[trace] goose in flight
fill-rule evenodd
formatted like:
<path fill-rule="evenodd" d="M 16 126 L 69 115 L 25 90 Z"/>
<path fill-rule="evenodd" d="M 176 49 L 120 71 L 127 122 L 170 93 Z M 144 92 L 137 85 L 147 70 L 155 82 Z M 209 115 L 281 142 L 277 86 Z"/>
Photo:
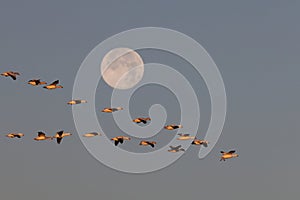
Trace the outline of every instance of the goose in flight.
<path fill-rule="evenodd" d="M 72 134 L 71 133 L 67 133 L 62 130 L 62 131 L 57 132 L 53 138 L 56 138 L 57 140 L 57 144 L 60 144 L 63 138 L 67 136 L 71 136 Z"/>
<path fill-rule="evenodd" d="M 9 76 L 10 77 L 14 80 L 16 80 L 16 77 L 21 74 L 18 72 L 9 71 L 1 73 L 2 76 L 8 77 Z"/>
<path fill-rule="evenodd" d="M 67 103 L 69 105 L 74 105 L 83 103 L 87 103 L 87 101 L 85 100 L 72 100 Z"/>
<path fill-rule="evenodd" d="M 39 135 L 35 138 L 33 139 L 37 141 L 46 140 L 52 140 L 53 138 L 54 137 L 46 136 L 47 135 L 43 132 L 39 131 L 38 134 Z"/>
<path fill-rule="evenodd" d="M 7 136 L 5 137 L 14 138 L 20 138 L 24 136 L 24 134 L 22 133 L 10 133 L 5 135 Z"/>
<path fill-rule="evenodd" d="M 31 79 L 33 80 L 29 80 L 28 83 L 29 84 L 33 86 L 42 85 L 48 84 L 46 82 L 42 81 L 39 79 Z"/>
<path fill-rule="evenodd" d="M 176 139 L 179 140 L 191 140 L 195 138 L 194 136 L 190 136 L 190 134 L 186 134 L 181 133 L 177 134 L 180 136 Z"/>
<path fill-rule="evenodd" d="M 232 150 L 228 152 L 220 151 L 220 152 L 222 155 L 220 161 L 225 161 L 227 159 L 238 157 L 240 156 L 234 152 L 237 152 L 234 150 Z"/>
<path fill-rule="evenodd" d="M 205 140 L 202 140 L 195 138 L 191 144 L 194 145 L 204 145 L 202 146 L 207 147 L 209 142 Z"/>
<path fill-rule="evenodd" d="M 44 88 L 50 90 L 56 89 L 59 88 L 63 88 L 63 86 L 59 85 L 57 84 L 59 84 L 59 80 L 57 80 L 48 85 L 43 87 Z"/>
<path fill-rule="evenodd" d="M 146 146 L 150 145 L 153 149 L 154 148 L 156 143 L 155 141 L 141 141 L 139 145 Z"/>
<path fill-rule="evenodd" d="M 82 135 L 85 137 L 90 137 L 101 136 L 101 134 L 96 132 L 92 132 L 90 133 L 86 133 Z"/>
<path fill-rule="evenodd" d="M 179 128 L 183 128 L 183 126 L 182 125 L 178 125 L 173 124 L 169 125 L 166 125 L 164 128 L 168 130 L 174 130 Z"/>
<path fill-rule="evenodd" d="M 123 140 L 130 140 L 131 138 L 124 136 L 118 136 L 111 139 L 112 140 L 115 142 L 115 146 L 117 146 L 120 142 L 121 144 L 125 141 Z"/>
<path fill-rule="evenodd" d="M 180 145 L 175 147 L 171 146 L 168 146 L 171 148 L 167 151 L 170 152 L 175 153 L 180 151 L 184 151 L 182 152 L 186 151 L 182 148 L 181 147 L 183 146 Z"/>
<path fill-rule="evenodd" d="M 151 121 L 151 118 L 147 117 L 148 118 L 137 118 L 132 121 L 136 123 L 138 124 L 141 123 L 145 124 L 148 122 L 146 121 Z"/>
<path fill-rule="evenodd" d="M 101 111 L 107 113 L 111 113 L 117 111 L 123 110 L 123 108 L 122 107 L 119 107 L 115 108 L 105 108 Z"/>

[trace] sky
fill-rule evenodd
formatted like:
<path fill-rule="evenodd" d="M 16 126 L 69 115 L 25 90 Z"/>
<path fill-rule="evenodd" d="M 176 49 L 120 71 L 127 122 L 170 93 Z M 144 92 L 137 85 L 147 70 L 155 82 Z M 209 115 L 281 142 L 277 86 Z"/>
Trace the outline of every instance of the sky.
<path fill-rule="evenodd" d="M 1 105 L 0 135 L 0 155 L 1 159 L 0 184 L 0 194 L 3 199 L 62 199 L 66 200 L 83 199 L 165 199 L 223 199 L 228 200 L 249 199 L 299 199 L 299 173 L 300 157 L 298 153 L 300 107 L 299 85 L 300 62 L 298 37 L 300 33 L 299 14 L 300 2 L 296 1 L 258 0 L 244 2 L 240 1 L 181 1 L 163 2 L 154 0 L 150 1 L 42 1 L 10 1 L 2 0 L 0 8 L 0 72 L 11 70 L 20 72 L 21 76 L 16 81 L 0 76 Z M 98 44 L 113 35 L 126 30 L 146 26 L 170 28 L 181 32 L 193 38 L 203 46 L 214 60 L 222 75 L 227 95 L 227 115 L 222 135 L 212 152 L 203 160 L 198 159 L 198 147 L 192 147 L 176 162 L 167 168 L 147 174 L 130 174 L 122 173 L 107 167 L 92 157 L 81 142 L 73 121 L 71 107 L 66 104 L 72 97 L 72 88 L 77 71 L 86 56 Z M 201 114 L 200 132 L 205 131 L 209 120 L 209 97 L 203 80 L 196 76 L 190 65 L 183 60 L 167 52 L 151 50 L 138 51 L 145 63 L 154 62 L 166 64 L 183 73 L 195 86 L 196 94 L 200 100 Z M 132 115 L 147 114 L 147 106 L 160 102 L 167 109 L 169 122 L 178 120 L 178 103 L 167 89 L 155 86 L 145 86 L 136 92 L 131 103 Z M 52 142 L 37 142 L 33 140 L 37 131 L 41 130 L 51 135 L 61 129 L 73 133 L 73 137 L 65 138 L 60 146 Z M 26 82 L 33 78 L 41 78 L 49 82 L 59 79 L 65 88 L 51 91 L 29 86 Z M 111 88 L 101 80 L 97 89 L 95 108 L 99 110 L 108 105 Z M 241 157 L 223 162 L 219 162 L 219 150 L 227 150 L 235 148 Z M 109 117 L 102 119 L 101 113 L 97 113 L 101 124 L 107 124 L 107 133 L 112 135 L 119 131 Z M 23 132 L 26 136 L 21 140 L 10 140 L 3 135 L 10 132 Z M 122 148 L 135 151 L 130 145 L 124 144 Z M 167 142 L 169 137 L 162 135 Z M 139 102 L 145 101 L 145 107 Z"/>

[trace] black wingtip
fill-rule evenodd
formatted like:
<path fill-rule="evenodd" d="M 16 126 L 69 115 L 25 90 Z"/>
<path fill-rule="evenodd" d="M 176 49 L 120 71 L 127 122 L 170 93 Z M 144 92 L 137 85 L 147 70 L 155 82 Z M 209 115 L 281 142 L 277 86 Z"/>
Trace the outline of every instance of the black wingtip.
<path fill-rule="evenodd" d="M 57 138 L 57 144 L 60 144 L 62 140 L 62 138 Z"/>
<path fill-rule="evenodd" d="M 64 131 L 62 130 L 56 133 L 60 136 L 62 136 L 62 135 Z"/>

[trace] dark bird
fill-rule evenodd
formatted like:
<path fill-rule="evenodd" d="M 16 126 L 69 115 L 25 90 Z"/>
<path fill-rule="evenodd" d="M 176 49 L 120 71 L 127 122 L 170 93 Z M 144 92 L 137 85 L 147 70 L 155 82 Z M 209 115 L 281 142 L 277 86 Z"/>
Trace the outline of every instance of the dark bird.
<path fill-rule="evenodd" d="M 29 80 L 28 83 L 29 84 L 33 86 L 42 85 L 48 84 L 46 82 L 42 81 L 39 79 L 31 79 L 33 80 Z"/>
<path fill-rule="evenodd" d="M 49 136 L 48 135 L 47 137 L 45 133 L 40 131 L 39 133 L 38 131 L 38 137 L 37 137 L 33 139 L 37 141 L 46 140 L 51 140 L 54 138 Z"/>
<path fill-rule="evenodd" d="M 168 130 L 174 130 L 179 128 L 183 128 L 183 126 L 182 125 L 178 125 L 173 124 L 169 125 L 166 125 L 164 128 Z"/>
<path fill-rule="evenodd" d="M 232 150 L 228 152 L 220 151 L 220 152 L 222 155 L 220 161 L 225 161 L 227 159 L 238 157 L 240 156 L 234 152 L 237 152 L 234 150 Z"/>
<path fill-rule="evenodd" d="M 71 133 L 67 133 L 62 130 L 62 131 L 57 132 L 55 136 L 52 138 L 56 138 L 57 140 L 57 144 L 60 144 L 63 138 L 67 136 L 71 136 L 72 134 Z"/>
<path fill-rule="evenodd" d="M 87 103 L 87 101 L 85 100 L 71 100 L 66 104 L 70 105 L 74 105 L 83 103 Z"/>
<path fill-rule="evenodd" d="M 117 111 L 123 110 L 123 108 L 122 107 L 119 107 L 115 108 L 105 108 L 101 111 L 107 113 L 111 113 Z"/>
<path fill-rule="evenodd" d="M 176 153 L 174 152 L 184 151 L 182 152 L 186 151 L 182 148 L 181 147 L 183 146 L 180 145 L 175 147 L 172 146 L 168 146 L 171 148 L 167 151 L 169 152 Z"/>
<path fill-rule="evenodd" d="M 10 133 L 5 135 L 7 136 L 5 137 L 14 138 L 20 138 L 24 136 L 24 134 L 22 133 Z"/>
<path fill-rule="evenodd" d="M 146 146 L 152 146 L 150 147 L 154 148 L 156 143 L 155 141 L 141 141 L 139 145 Z"/>
<path fill-rule="evenodd" d="M 96 132 L 89 132 L 91 133 L 86 133 L 82 135 L 85 137 L 90 137 L 101 136 L 101 134 Z"/>
<path fill-rule="evenodd" d="M 146 124 L 148 120 L 149 121 L 150 121 L 152 120 L 148 117 L 149 118 L 137 118 L 132 121 L 139 124 L 140 123 Z"/>
<path fill-rule="evenodd" d="M 177 134 L 180 136 L 176 139 L 179 140 L 191 140 L 195 138 L 194 136 L 190 136 L 190 134 L 186 134 L 181 133 Z"/>
<path fill-rule="evenodd" d="M 57 84 L 59 84 L 59 80 L 57 80 L 48 85 L 43 87 L 44 88 L 50 90 L 56 89 L 59 88 L 63 88 L 63 86 L 59 85 Z"/>
<path fill-rule="evenodd" d="M 194 145 L 204 145 L 202 146 L 207 147 L 209 142 L 205 140 L 202 140 L 195 138 L 191 144 Z"/>
<path fill-rule="evenodd" d="M 13 80 L 16 80 L 17 75 L 21 75 L 20 74 L 19 72 L 8 71 L 6 72 L 1 73 L 1 75 L 6 77 L 10 76 Z"/>
<path fill-rule="evenodd" d="M 131 138 L 123 136 L 118 136 L 111 139 L 112 140 L 115 142 L 115 146 L 117 146 L 120 142 L 121 144 L 125 141 L 123 140 L 130 140 Z"/>

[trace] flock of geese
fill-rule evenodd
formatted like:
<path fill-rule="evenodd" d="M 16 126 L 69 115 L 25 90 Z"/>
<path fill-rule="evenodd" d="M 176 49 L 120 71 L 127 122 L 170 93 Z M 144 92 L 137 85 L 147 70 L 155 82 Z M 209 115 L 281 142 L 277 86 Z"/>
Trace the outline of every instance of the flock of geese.
<path fill-rule="evenodd" d="M 50 140 L 56 139 L 57 144 L 61 143 L 63 138 L 73 135 L 70 133 L 64 132 L 63 130 L 59 130 L 54 136 L 47 136 L 45 132 L 40 131 L 37 133 L 37 137 L 33 139 L 37 141 Z M 56 80 L 51 83 L 47 85 L 47 82 L 43 81 L 40 79 L 31 79 L 27 83 L 33 86 L 46 85 L 42 87 L 48 90 L 60 89 L 58 88 L 63 88 L 63 86 L 59 84 L 59 80 Z M 198 139 L 195 137 L 188 134 L 179 133 L 177 140 L 192 140 L 191 144 L 195 145 L 207 147 L 209 142 L 205 140 Z M 221 157 L 220 161 L 224 161 L 231 158 L 235 158 L 239 156 L 234 149 L 227 152 L 221 151 Z M 131 140 L 131 138 L 126 136 L 118 136 L 110 139 L 115 142 L 114 143 L 115 146 L 122 144 L 126 141 Z M 21 73 L 12 71 L 2 72 L 0 76 L 10 77 L 15 81 L 20 74 Z M 144 118 L 140 117 L 132 120 L 135 123 L 139 124 L 141 123 L 146 124 L 152 120 L 148 117 Z M 157 143 L 156 141 L 152 141 L 142 140 L 138 145 L 145 146 L 149 146 L 154 148 Z M 123 107 L 117 107 L 115 108 L 104 108 L 101 112 L 107 113 L 111 113 L 123 110 Z M 173 153 L 182 151 L 182 152 L 186 151 L 179 145 L 175 147 L 173 146 L 168 146 L 171 148 L 167 151 Z M 164 129 L 169 130 L 175 130 L 184 127 L 181 125 L 171 124 L 165 126 Z M 5 136 L 11 138 L 21 138 L 25 135 L 22 133 L 10 133 Z M 75 105 L 85 103 L 88 101 L 84 100 L 80 100 L 71 100 L 66 104 L 71 105 Z M 92 132 L 90 133 L 86 133 L 82 135 L 89 138 L 97 136 L 101 136 L 101 134 L 96 132 Z"/>

